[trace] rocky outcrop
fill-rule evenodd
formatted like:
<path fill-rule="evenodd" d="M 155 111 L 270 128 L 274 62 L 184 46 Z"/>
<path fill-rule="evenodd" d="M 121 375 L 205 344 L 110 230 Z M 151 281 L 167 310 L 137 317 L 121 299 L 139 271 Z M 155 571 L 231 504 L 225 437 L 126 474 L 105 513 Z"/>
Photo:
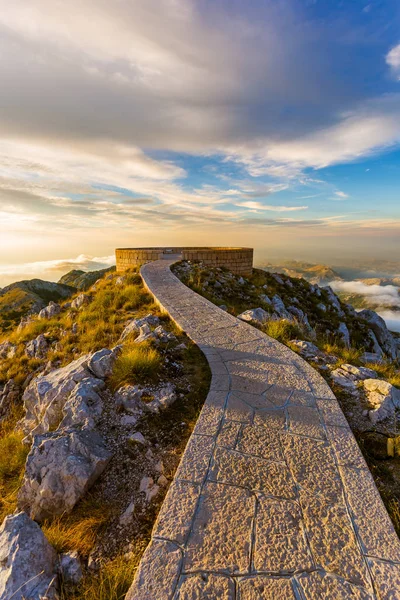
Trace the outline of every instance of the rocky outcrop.
<path fill-rule="evenodd" d="M 83 293 L 80 293 L 71 303 L 71 308 L 74 310 L 80 310 L 83 306 L 88 305 L 91 301 L 91 296 L 87 294 Z"/>
<path fill-rule="evenodd" d="M 159 325 L 159 317 L 149 314 L 144 317 L 139 319 L 133 319 L 128 322 L 125 326 L 120 338 L 121 341 L 124 341 L 129 335 L 136 334 L 134 335 L 140 334 L 141 328 L 147 325 L 150 329 L 151 326 L 155 327 Z"/>
<path fill-rule="evenodd" d="M 33 358 L 40 359 L 45 357 L 48 351 L 48 345 L 45 335 L 41 334 L 36 338 L 27 343 L 25 349 L 25 353 L 29 358 Z"/>
<path fill-rule="evenodd" d="M 371 329 L 381 350 L 392 360 L 397 359 L 397 347 L 394 338 L 387 328 L 384 320 L 375 312 L 372 310 L 366 309 L 359 312 L 358 316 L 368 322 Z M 377 348 L 373 350 L 376 352 Z"/>
<path fill-rule="evenodd" d="M 342 309 L 340 301 L 330 286 L 326 286 L 322 288 L 326 293 L 328 297 L 330 304 L 333 306 L 337 313 L 339 317 L 344 317 L 345 315 L 344 311 Z"/>
<path fill-rule="evenodd" d="M 64 405 L 70 394 L 74 389 L 77 383 L 92 376 L 87 366 L 91 355 L 85 355 L 67 365 L 48 374 L 39 376 L 34 379 L 25 390 L 23 397 L 25 411 L 25 416 L 21 423 L 20 423 L 25 433 L 41 434 L 57 427 L 63 418 L 62 412 Z"/>
<path fill-rule="evenodd" d="M 359 382 L 368 379 L 377 378 L 376 372 L 366 367 L 359 367 L 349 364 L 343 364 L 339 367 L 331 372 L 331 377 L 334 383 L 345 389 L 345 390 L 353 395 L 359 396 L 358 387 Z"/>
<path fill-rule="evenodd" d="M 338 333 L 341 339 L 345 346 L 349 347 L 350 345 L 350 333 L 345 323 L 341 322 L 338 327 Z"/>
<path fill-rule="evenodd" d="M 32 447 L 27 459 L 23 482 L 18 495 L 18 506 L 25 511 L 34 519 L 39 522 L 70 511 L 103 471 L 111 457 L 111 453 L 107 450 L 100 436 L 94 431 L 81 431 L 74 429 L 69 429 L 35 436 Z"/>
<path fill-rule="evenodd" d="M 57 582 L 56 571 L 57 558 L 56 553 L 45 537 L 38 524 L 29 518 L 25 511 L 7 516 L 0 527 L 0 598 L 4 600 L 56 600 L 58 596 L 56 586 Z"/>
<path fill-rule="evenodd" d="M 44 308 L 39 312 L 38 317 L 40 319 L 50 319 L 57 315 L 61 312 L 61 306 L 53 301 L 49 301 L 51 302 Z"/>
<path fill-rule="evenodd" d="M 396 409 L 400 408 L 400 390 L 388 382 L 386 381 L 375 379 L 365 379 L 363 383 L 366 399 L 370 409 L 368 414 L 372 422 L 376 423 L 391 417 L 394 415 Z"/>

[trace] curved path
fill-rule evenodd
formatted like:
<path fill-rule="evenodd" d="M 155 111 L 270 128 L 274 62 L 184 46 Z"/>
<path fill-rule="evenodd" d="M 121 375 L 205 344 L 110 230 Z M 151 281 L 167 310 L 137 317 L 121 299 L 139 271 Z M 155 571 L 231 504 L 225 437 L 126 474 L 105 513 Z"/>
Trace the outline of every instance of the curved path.
<path fill-rule="evenodd" d="M 237 600 L 400 599 L 400 543 L 347 422 L 331 390 L 317 372 L 291 350 L 249 325 L 226 313 L 182 284 L 170 271 L 171 259 L 146 264 L 141 271 L 146 286 L 171 317 L 200 347 L 208 359 L 213 374 L 210 391 L 154 527 L 151 542 L 142 559 L 134 582 L 127 596 L 127 600 Z"/>

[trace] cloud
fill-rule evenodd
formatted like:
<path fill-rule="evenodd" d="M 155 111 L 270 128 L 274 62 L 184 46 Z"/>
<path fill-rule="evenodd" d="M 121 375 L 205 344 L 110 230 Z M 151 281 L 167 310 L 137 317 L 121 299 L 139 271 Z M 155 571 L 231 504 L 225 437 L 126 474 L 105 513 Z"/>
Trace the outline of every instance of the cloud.
<path fill-rule="evenodd" d="M 343 200 L 348 198 L 349 196 L 345 192 L 341 191 L 335 191 L 334 193 L 337 198 Z"/>
<path fill-rule="evenodd" d="M 396 78 L 400 80 L 400 44 L 398 44 L 389 51 L 386 56 L 386 63 L 390 66 L 392 71 Z"/>
<path fill-rule="evenodd" d="M 298 206 L 266 205 L 256 201 L 246 201 L 244 202 L 240 202 L 235 205 L 237 206 L 247 208 L 254 210 L 268 211 L 283 212 L 287 212 L 307 210 L 309 206 Z"/>
<path fill-rule="evenodd" d="M 352 294 L 362 295 L 371 306 L 400 307 L 400 301 L 399 288 L 397 286 L 391 285 L 382 286 L 377 284 L 372 285 L 368 285 L 360 281 L 332 281 L 330 284 L 333 289 L 338 292 L 342 292 Z"/>

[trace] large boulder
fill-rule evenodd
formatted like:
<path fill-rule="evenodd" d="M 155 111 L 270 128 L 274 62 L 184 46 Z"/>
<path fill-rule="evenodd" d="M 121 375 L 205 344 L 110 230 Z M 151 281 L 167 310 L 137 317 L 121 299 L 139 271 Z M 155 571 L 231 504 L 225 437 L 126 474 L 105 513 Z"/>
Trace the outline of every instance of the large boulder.
<path fill-rule="evenodd" d="M 33 519 L 39 522 L 70 511 L 91 486 L 103 471 L 111 458 L 111 454 L 107 449 L 98 433 L 93 431 L 81 431 L 73 429 L 57 431 L 40 436 L 35 436 L 32 447 L 27 459 L 23 482 L 18 495 L 18 507 L 26 511 Z"/>
<path fill-rule="evenodd" d="M 67 399 L 77 383 L 92 376 L 88 368 L 88 363 L 90 359 L 90 355 L 85 355 L 67 365 L 48 374 L 39 376 L 32 380 L 26 389 L 23 396 L 24 407 L 26 412 L 25 417 L 20 423 L 25 433 L 40 434 L 56 428 L 59 424 L 63 417 L 62 410 Z"/>
<path fill-rule="evenodd" d="M 40 319 L 50 319 L 57 315 L 61 312 L 61 308 L 60 305 L 52 301 L 50 301 L 50 303 L 44 308 L 39 312 L 38 317 Z"/>
<path fill-rule="evenodd" d="M 370 409 L 368 414 L 370 419 L 374 424 L 388 418 L 392 417 L 395 413 L 395 409 L 400 408 L 400 390 L 388 382 L 383 380 L 373 379 L 365 379 L 363 383 L 366 399 Z"/>
<path fill-rule="evenodd" d="M 48 345 L 45 335 L 41 334 L 34 339 L 27 343 L 25 349 L 25 354 L 30 358 L 35 358 L 40 359 L 45 357 L 48 351 Z"/>
<path fill-rule="evenodd" d="M 252 321 L 257 323 L 262 324 L 269 320 L 270 316 L 268 312 L 261 308 L 257 308 L 251 309 L 245 311 L 238 315 L 238 318 L 244 321 L 250 322 Z"/>
<path fill-rule="evenodd" d="M 359 318 L 365 319 L 369 325 L 381 349 L 390 359 L 395 360 L 397 356 L 397 350 L 395 341 L 392 335 L 387 328 L 385 321 L 374 311 L 369 309 L 364 309 L 358 313 Z M 375 353 L 379 348 L 374 348 Z"/>
<path fill-rule="evenodd" d="M 52 600 L 58 598 L 56 587 L 57 583 L 56 570 L 57 556 L 55 551 L 47 540 L 38 524 L 30 519 L 24 511 L 7 516 L 0 527 L 0 599 L 5 600 L 41 600 L 45 599 Z"/>

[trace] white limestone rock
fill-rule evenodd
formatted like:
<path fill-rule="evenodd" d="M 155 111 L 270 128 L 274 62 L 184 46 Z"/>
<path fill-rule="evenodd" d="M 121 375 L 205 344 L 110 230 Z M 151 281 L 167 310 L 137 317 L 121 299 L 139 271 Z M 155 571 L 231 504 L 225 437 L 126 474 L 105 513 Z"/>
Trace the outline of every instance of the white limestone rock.
<path fill-rule="evenodd" d="M 120 525 L 125 526 L 129 525 L 132 522 L 134 514 L 135 506 L 135 502 L 133 501 L 132 500 L 120 517 L 119 520 Z"/>
<path fill-rule="evenodd" d="M 40 359 L 45 357 L 48 351 L 48 343 L 44 335 L 42 333 L 34 339 L 27 343 L 25 347 L 25 353 L 28 357 L 32 358 L 36 358 Z"/>
<path fill-rule="evenodd" d="M 35 436 L 30 453 L 27 458 L 23 482 L 18 495 L 18 506 L 38 522 L 69 512 L 87 491 L 103 471 L 111 458 L 111 454 L 106 448 L 101 437 L 95 431 L 82 431 L 72 429 L 48 433 L 42 436 Z"/>
<path fill-rule="evenodd" d="M 121 352 L 121 346 L 118 346 L 112 350 L 104 348 L 94 353 L 91 357 L 88 363 L 88 367 L 91 372 L 97 377 L 101 379 L 105 379 L 111 376 L 113 371 L 113 367 L 117 358 Z"/>
<path fill-rule="evenodd" d="M 363 385 L 367 401 L 371 409 L 368 414 L 370 419 L 374 424 L 394 415 L 396 409 L 400 407 L 400 390 L 388 382 L 383 380 L 375 379 L 367 379 L 363 381 Z"/>
<path fill-rule="evenodd" d="M 342 364 L 341 369 L 352 375 L 354 378 L 354 380 L 360 381 L 368 379 L 376 379 L 377 375 L 376 371 L 365 367 L 358 367 L 354 365 L 348 364 Z"/>
<path fill-rule="evenodd" d="M 125 410 L 138 418 L 143 414 L 144 410 L 143 404 L 141 400 L 142 395 L 147 391 L 140 386 L 126 385 L 117 390 L 115 396 L 115 400 L 118 405 L 122 405 Z"/>
<path fill-rule="evenodd" d="M 6 516 L 0 528 L 0 599 L 5 600 L 54 600 L 58 599 L 56 568 L 57 554 L 47 540 L 38 524 L 29 518 L 25 511 Z"/>
<path fill-rule="evenodd" d="M 78 552 L 70 552 L 61 554 L 59 558 L 59 571 L 61 576 L 64 583 L 68 585 L 75 585 L 79 584 L 83 577 L 81 562 L 79 558 Z"/>
<path fill-rule="evenodd" d="M 72 391 L 65 403 L 62 410 L 63 418 L 59 426 L 60 429 L 73 427 L 77 427 L 90 430 L 94 429 L 97 419 L 101 416 L 103 409 L 103 401 L 97 392 L 105 387 L 104 381 L 96 378 L 90 377 L 78 383 Z"/>
<path fill-rule="evenodd" d="M 283 280 L 277 273 L 272 273 L 272 276 L 278 284 L 283 285 L 284 285 L 284 281 Z"/>
<path fill-rule="evenodd" d="M 295 346 L 299 351 L 302 356 L 307 359 L 312 359 L 320 355 L 321 353 L 319 349 L 316 345 L 311 342 L 306 341 L 302 340 L 290 340 L 290 344 Z"/>
<path fill-rule="evenodd" d="M 146 477 L 146 476 L 142 478 L 140 483 L 139 492 L 143 492 L 145 495 L 146 503 L 150 503 L 153 498 L 159 493 L 160 488 L 154 481 L 151 477 Z"/>
<path fill-rule="evenodd" d="M 130 443 L 135 444 L 146 445 L 146 440 L 143 435 L 143 434 L 139 432 L 136 432 L 133 434 L 128 438 Z"/>
<path fill-rule="evenodd" d="M 253 321 L 257 323 L 262 324 L 269 320 L 270 316 L 268 312 L 263 309 L 259 307 L 254 309 L 249 309 L 238 315 L 238 318 L 244 321 L 250 322 Z"/>
<path fill-rule="evenodd" d="M 140 333 L 140 329 L 145 325 L 150 326 L 159 326 L 159 317 L 149 314 L 144 317 L 139 319 L 134 319 L 130 321 L 126 324 L 124 329 L 119 340 L 124 341 L 130 334 L 136 334 Z"/>
<path fill-rule="evenodd" d="M 273 296 L 272 300 L 272 304 L 275 311 L 282 318 L 291 319 L 290 315 L 286 309 L 283 301 L 280 296 L 277 294 Z"/>
<path fill-rule="evenodd" d="M 261 301 L 267 304 L 268 305 L 272 305 L 272 302 L 269 297 L 265 294 L 261 294 L 260 297 Z"/>
<path fill-rule="evenodd" d="M 80 310 L 83 306 L 88 305 L 91 301 L 92 298 L 89 294 L 81 293 L 71 302 L 71 308 L 74 310 Z"/>
<path fill-rule="evenodd" d="M 57 315 L 61 312 L 61 306 L 58 304 L 52 301 L 50 301 L 48 305 L 39 312 L 38 317 L 40 319 L 50 319 Z"/>
<path fill-rule="evenodd" d="M 74 389 L 77 383 L 92 376 L 87 366 L 91 355 L 86 355 L 74 361 L 64 367 L 57 369 L 46 375 L 41 375 L 33 379 L 25 390 L 23 397 L 24 406 L 26 413 L 24 419 L 19 423 L 25 433 L 40 434 L 53 429 L 57 427 L 63 418 L 62 412 L 64 405 L 70 394 Z"/>

